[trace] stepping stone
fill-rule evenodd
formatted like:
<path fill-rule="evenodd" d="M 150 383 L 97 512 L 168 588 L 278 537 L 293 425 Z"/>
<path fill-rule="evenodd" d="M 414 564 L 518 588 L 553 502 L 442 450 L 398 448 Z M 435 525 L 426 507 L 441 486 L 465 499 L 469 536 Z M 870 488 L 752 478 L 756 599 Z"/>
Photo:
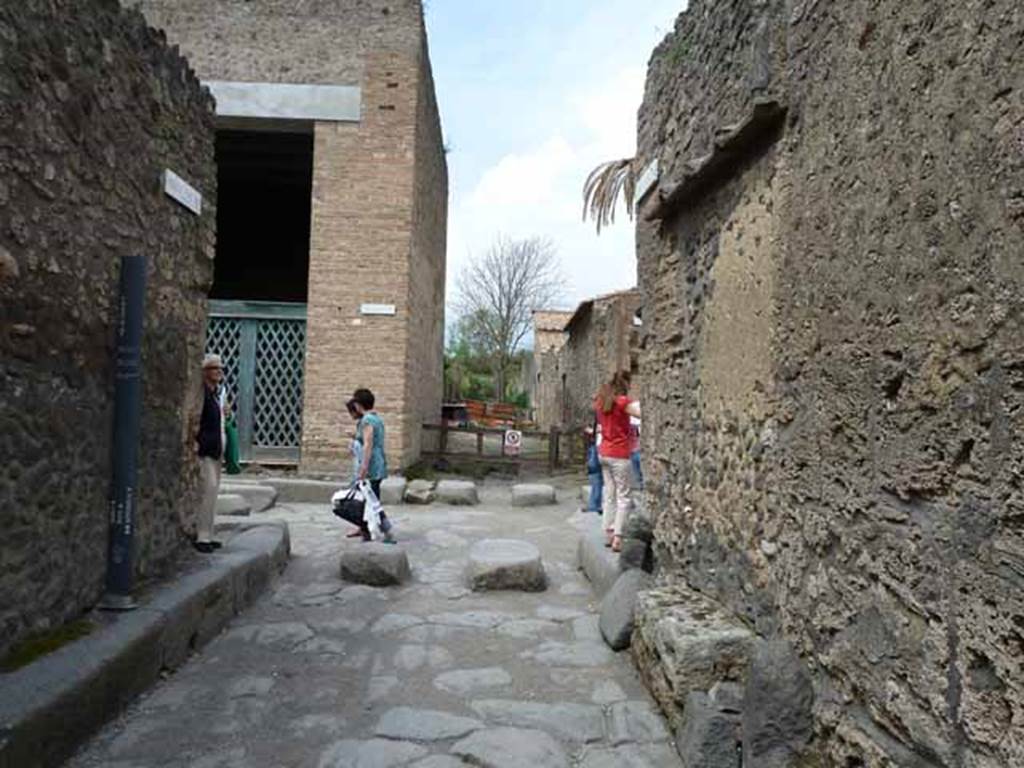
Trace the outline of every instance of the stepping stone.
<path fill-rule="evenodd" d="M 483 727 L 482 723 L 475 719 L 457 716 L 445 712 L 404 707 L 398 707 L 388 711 L 383 715 L 376 728 L 375 735 L 397 740 L 418 741 L 439 741 L 462 737 Z"/>
<path fill-rule="evenodd" d="M 411 572 L 405 550 L 399 546 L 375 542 L 367 542 L 355 546 L 343 552 L 340 559 L 340 575 L 343 580 L 360 584 L 382 587 L 402 584 L 410 578 Z"/>
<path fill-rule="evenodd" d="M 539 484 L 517 484 L 512 487 L 512 507 L 530 507 L 557 504 L 555 489 L 551 486 Z"/>
<path fill-rule="evenodd" d="M 237 494 L 218 494 L 215 511 L 216 515 L 235 516 L 249 516 L 251 512 L 251 506 L 245 497 Z"/>
<path fill-rule="evenodd" d="M 602 600 L 599 625 L 602 637 L 612 650 L 619 651 L 629 647 L 634 626 L 635 612 L 639 592 L 651 585 L 651 576 L 642 570 L 634 569 L 622 574 Z"/>
<path fill-rule="evenodd" d="M 435 497 L 434 490 L 434 484 L 432 481 L 417 479 L 408 483 L 404 495 L 404 501 L 408 504 L 419 504 L 423 505 L 432 503 Z"/>
<path fill-rule="evenodd" d="M 495 728 L 476 732 L 452 746 L 451 752 L 482 768 L 569 768 L 569 758 L 562 746 L 552 737 L 543 731 L 529 729 L 507 728 Z"/>
<path fill-rule="evenodd" d="M 220 484 L 219 494 L 232 494 L 241 496 L 245 498 L 254 512 L 261 512 L 275 506 L 278 496 L 278 490 L 272 486 L 254 483 L 243 483 L 227 481 Z"/>
<path fill-rule="evenodd" d="M 476 485 L 472 481 L 443 480 L 438 483 L 436 490 L 436 501 L 452 505 L 475 505 L 479 503 L 479 499 Z"/>
<path fill-rule="evenodd" d="M 531 592 L 546 590 L 546 577 L 538 548 L 529 542 L 509 539 L 485 539 L 474 544 L 470 550 L 469 561 L 466 572 L 469 585 L 474 591 L 501 590 L 519 590 Z"/>
<path fill-rule="evenodd" d="M 399 476 L 385 478 L 381 484 L 381 503 L 386 506 L 391 505 L 397 505 L 403 503 L 404 498 L 407 486 L 406 478 Z"/>

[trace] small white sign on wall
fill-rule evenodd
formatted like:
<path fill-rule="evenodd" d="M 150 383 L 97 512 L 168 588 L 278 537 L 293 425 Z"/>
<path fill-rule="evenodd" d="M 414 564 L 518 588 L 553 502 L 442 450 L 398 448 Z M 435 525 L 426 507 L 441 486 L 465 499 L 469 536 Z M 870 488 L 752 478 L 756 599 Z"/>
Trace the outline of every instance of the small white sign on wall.
<path fill-rule="evenodd" d="M 365 303 L 360 305 L 360 314 L 364 315 L 387 316 L 392 316 L 396 315 L 396 309 L 395 305 L 389 304 Z"/>
<path fill-rule="evenodd" d="M 200 215 L 202 208 L 202 197 L 201 193 L 172 171 L 166 168 L 163 172 L 163 188 L 165 193 L 196 215 Z"/>
<path fill-rule="evenodd" d="M 644 198 L 657 184 L 659 177 L 659 166 L 658 159 L 654 158 L 646 167 L 642 173 L 636 185 L 634 201 L 634 206 L 638 205 Z"/>

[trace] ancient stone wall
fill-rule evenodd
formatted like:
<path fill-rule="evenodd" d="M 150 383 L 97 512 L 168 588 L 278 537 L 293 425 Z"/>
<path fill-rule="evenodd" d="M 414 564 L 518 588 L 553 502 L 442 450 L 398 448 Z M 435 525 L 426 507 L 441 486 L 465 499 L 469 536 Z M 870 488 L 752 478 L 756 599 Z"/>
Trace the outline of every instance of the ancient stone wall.
<path fill-rule="evenodd" d="M 1024 764 L 1024 10 L 1017 1 L 937 3 L 696 0 L 653 55 L 639 129 L 639 163 L 659 160 L 659 186 L 641 205 L 638 243 L 645 337 L 644 442 L 647 508 L 655 510 L 658 560 L 664 578 L 686 584 L 725 605 L 760 640 L 783 640 L 800 658 L 814 688 L 814 743 L 804 748 L 799 726 L 763 725 L 772 698 L 759 702 L 761 726 L 793 741 L 775 752 L 743 731 L 744 765 L 1013 766 Z M 649 679 L 665 681 L 666 659 L 646 644 L 638 653 Z"/>
<path fill-rule="evenodd" d="M 566 374 L 562 408 L 563 426 L 578 427 L 588 425 L 593 421 L 593 399 L 600 385 L 618 370 L 633 370 L 637 351 L 638 334 L 632 318 L 640 307 L 640 294 L 635 289 L 584 302 L 567 326 L 568 339 L 562 353 L 562 373 Z M 634 394 L 640 391 L 639 373 L 633 389 Z"/>
<path fill-rule="evenodd" d="M 136 562 L 140 577 L 154 575 L 185 542 L 179 523 L 195 514 L 198 478 L 190 416 L 197 414 L 201 395 L 200 372 L 207 292 L 212 278 L 215 185 L 213 105 L 184 61 L 137 13 L 123 12 L 114 1 L 30 0 L 0 6 L 0 454 L 4 458 L 0 481 L 0 655 L 24 634 L 54 627 L 92 605 L 102 593 L 106 559 L 113 406 L 113 352 L 121 255 L 142 254 L 148 259 Z M 196 216 L 163 194 L 160 173 L 170 167 L 204 194 L 203 215 Z"/>
<path fill-rule="evenodd" d="M 554 310 L 535 310 L 533 314 L 534 330 L 534 377 L 532 399 L 537 426 L 543 430 L 561 424 L 562 408 L 562 359 L 561 352 L 569 338 L 564 329 L 566 323 L 571 319 L 573 312 Z"/>

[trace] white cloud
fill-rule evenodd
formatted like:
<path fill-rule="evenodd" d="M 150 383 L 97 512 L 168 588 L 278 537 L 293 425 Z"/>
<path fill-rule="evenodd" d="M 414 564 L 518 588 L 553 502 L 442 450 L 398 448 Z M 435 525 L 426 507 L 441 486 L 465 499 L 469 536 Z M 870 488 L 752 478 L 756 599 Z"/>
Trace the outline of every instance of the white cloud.
<path fill-rule="evenodd" d="M 552 127 L 546 138 L 523 150 L 504 155 L 482 173 L 474 187 L 463 196 L 456 190 L 449 230 L 449 291 L 453 289 L 455 276 L 471 254 L 484 251 L 499 232 L 513 237 L 548 236 L 555 244 L 570 284 L 566 286 L 565 305 L 570 306 L 589 296 L 634 285 L 636 280 L 633 226 L 620 208 L 616 224 L 597 236 L 592 221 L 583 222 L 581 188 L 588 172 L 600 162 L 631 156 L 635 150 L 635 121 L 643 90 L 644 68 L 636 66 L 623 68 L 609 78 L 577 88 L 562 100 L 565 109 L 539 117 Z"/>

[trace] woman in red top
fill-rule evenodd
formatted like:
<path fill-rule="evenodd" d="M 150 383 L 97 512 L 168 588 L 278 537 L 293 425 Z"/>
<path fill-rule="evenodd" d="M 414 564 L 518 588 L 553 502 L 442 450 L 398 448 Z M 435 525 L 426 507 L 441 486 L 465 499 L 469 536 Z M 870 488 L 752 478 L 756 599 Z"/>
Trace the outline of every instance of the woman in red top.
<path fill-rule="evenodd" d="M 630 373 L 621 370 L 599 389 L 594 402 L 595 413 L 601 429 L 602 439 L 598 452 L 602 470 L 604 489 L 602 519 L 606 537 L 606 545 L 618 552 L 621 548 L 621 536 L 631 505 L 630 495 L 632 466 L 630 461 L 632 444 L 630 416 L 640 417 L 640 407 L 638 402 L 629 398 Z"/>

